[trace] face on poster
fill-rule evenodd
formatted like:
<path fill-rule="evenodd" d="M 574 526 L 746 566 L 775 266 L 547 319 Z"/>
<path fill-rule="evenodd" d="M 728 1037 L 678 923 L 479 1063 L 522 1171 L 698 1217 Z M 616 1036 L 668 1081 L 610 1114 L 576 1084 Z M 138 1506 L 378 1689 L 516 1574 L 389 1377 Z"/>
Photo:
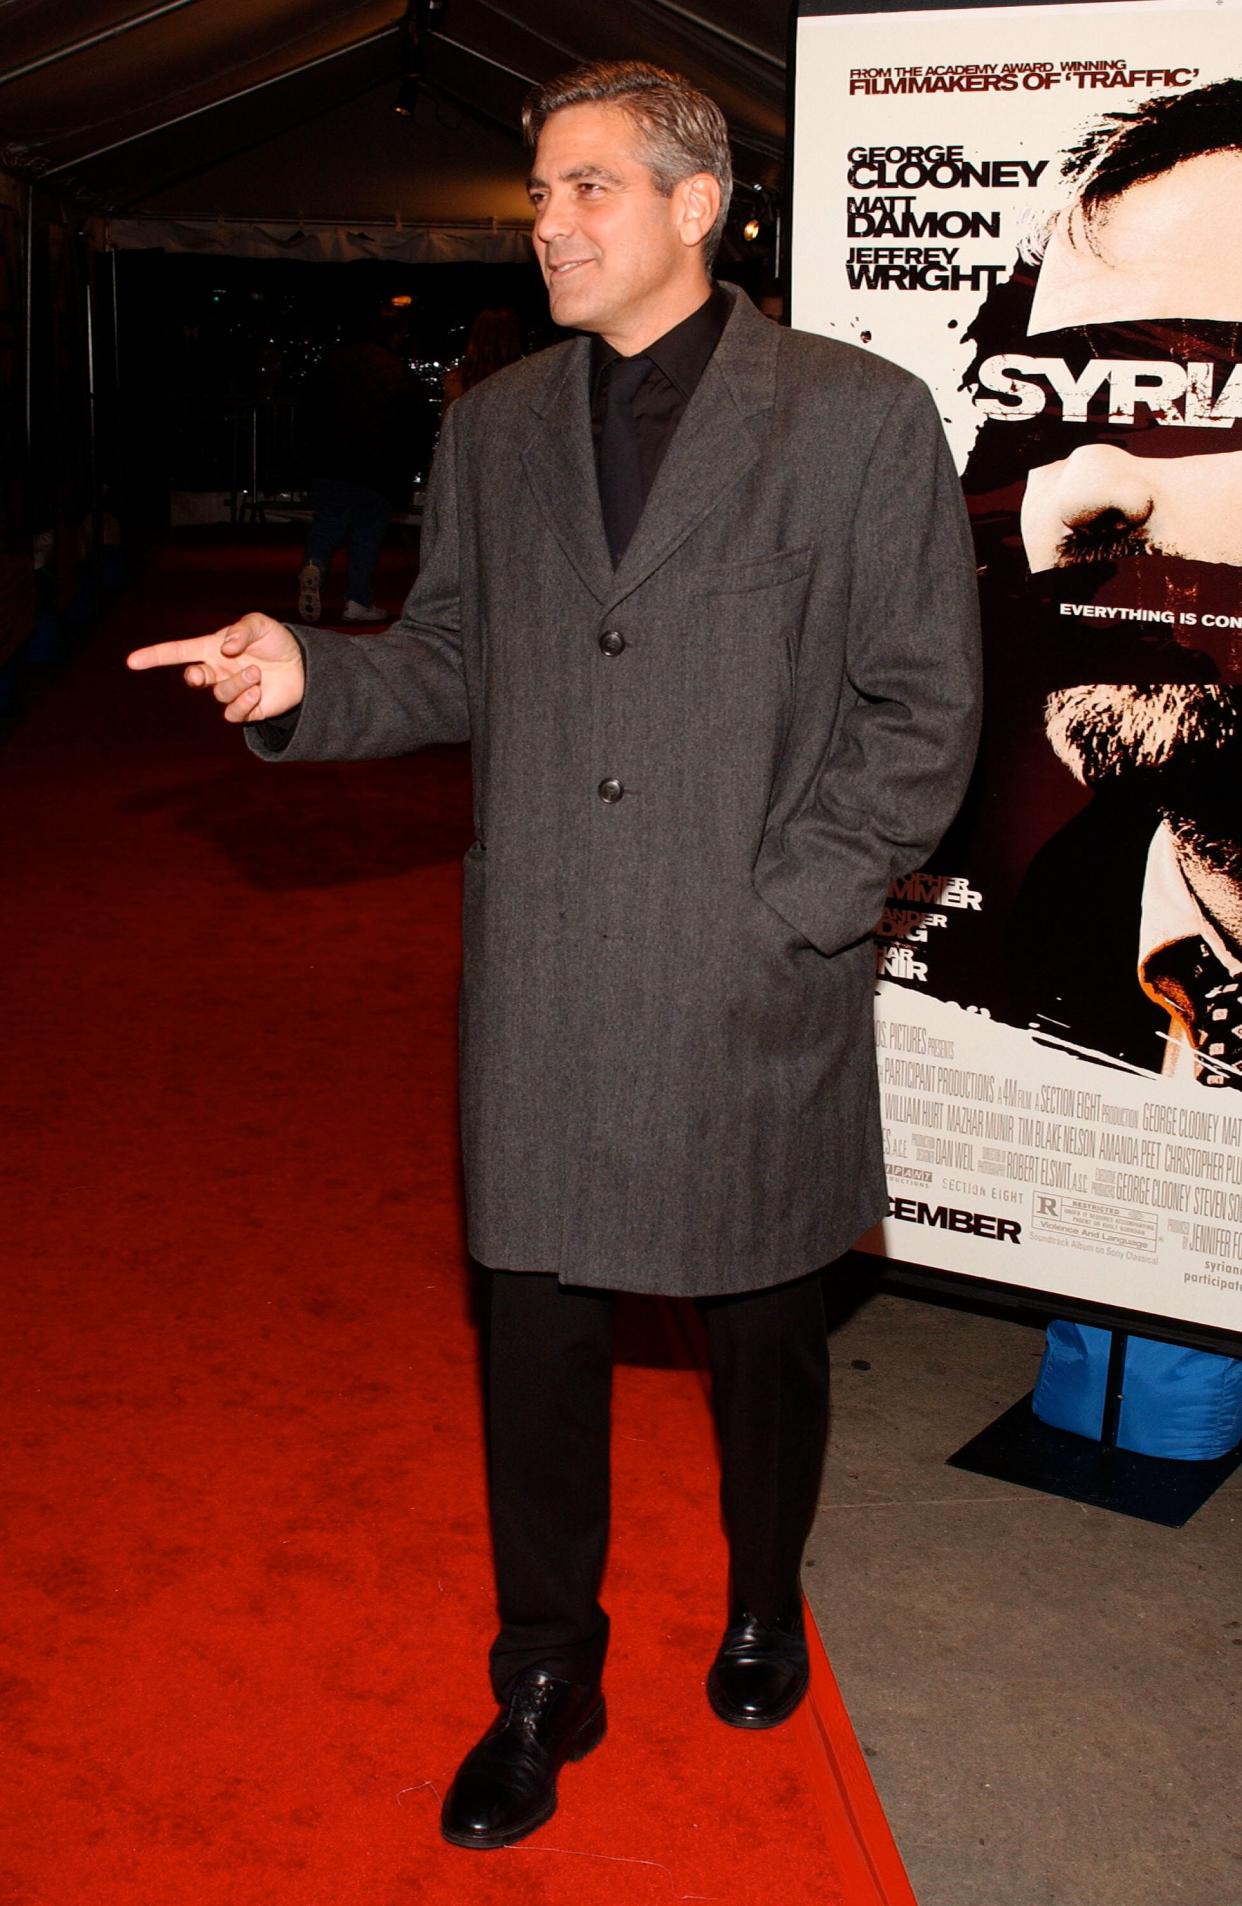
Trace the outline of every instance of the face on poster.
<path fill-rule="evenodd" d="M 878 1028 L 894 1208 L 886 1245 L 897 1256 L 1238 1329 L 1242 1322 L 1242 894 L 1242 19 L 1237 5 L 1106 4 L 803 17 L 799 24 L 792 321 L 894 358 L 932 386 L 956 454 L 975 531 L 988 666 L 987 736 L 971 802 L 936 865 L 900 885 L 881 924 Z"/>

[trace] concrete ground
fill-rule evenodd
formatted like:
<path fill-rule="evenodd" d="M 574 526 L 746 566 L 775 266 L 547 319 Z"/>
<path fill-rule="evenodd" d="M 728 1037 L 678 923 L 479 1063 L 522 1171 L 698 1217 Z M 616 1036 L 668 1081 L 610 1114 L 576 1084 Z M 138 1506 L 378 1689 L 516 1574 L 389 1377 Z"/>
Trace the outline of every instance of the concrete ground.
<path fill-rule="evenodd" d="M 1043 1329 L 998 1316 L 872 1291 L 867 1273 L 845 1274 L 833 1342 L 834 1413 L 819 1512 L 803 1582 L 921 1906 L 1242 1906 L 1242 1728 L 1237 1691 L 1242 1663 L 1242 1600 L 1238 1587 L 1242 1470 L 1180 1530 L 1170 1530 L 944 1466 L 947 1458 L 1034 1385 Z"/>

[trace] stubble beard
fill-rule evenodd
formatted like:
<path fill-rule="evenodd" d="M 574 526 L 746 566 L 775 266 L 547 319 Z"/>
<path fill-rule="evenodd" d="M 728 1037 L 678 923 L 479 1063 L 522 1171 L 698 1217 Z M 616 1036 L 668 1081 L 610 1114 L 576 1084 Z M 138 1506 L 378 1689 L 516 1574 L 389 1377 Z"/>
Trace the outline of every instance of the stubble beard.
<path fill-rule="evenodd" d="M 1219 684 L 1168 684 L 1156 686 L 1093 684 L 1055 690 L 1045 705 L 1046 732 L 1056 754 L 1081 783 L 1093 789 L 1115 787 L 1149 800 L 1154 814 L 1167 822 L 1181 847 L 1228 878 L 1242 882 L 1242 690 Z"/>
<path fill-rule="evenodd" d="M 590 277 L 594 268 L 594 261 L 588 261 L 584 273 L 575 272 L 566 278 L 560 279 L 545 273 L 545 289 L 548 297 L 550 314 L 554 323 L 566 329 L 579 330 L 594 330 L 591 290 L 580 282 L 582 276 Z"/>

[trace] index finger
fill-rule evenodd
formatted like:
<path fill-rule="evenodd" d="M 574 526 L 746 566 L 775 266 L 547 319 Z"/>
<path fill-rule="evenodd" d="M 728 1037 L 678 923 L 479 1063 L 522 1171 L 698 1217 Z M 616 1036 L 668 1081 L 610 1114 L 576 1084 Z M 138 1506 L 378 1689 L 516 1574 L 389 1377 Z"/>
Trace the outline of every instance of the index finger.
<path fill-rule="evenodd" d="M 220 640 L 220 631 L 210 636 L 166 642 L 141 648 L 129 653 L 126 658 L 126 666 L 133 671 L 171 665 L 181 665 L 205 661 L 208 644 Z"/>

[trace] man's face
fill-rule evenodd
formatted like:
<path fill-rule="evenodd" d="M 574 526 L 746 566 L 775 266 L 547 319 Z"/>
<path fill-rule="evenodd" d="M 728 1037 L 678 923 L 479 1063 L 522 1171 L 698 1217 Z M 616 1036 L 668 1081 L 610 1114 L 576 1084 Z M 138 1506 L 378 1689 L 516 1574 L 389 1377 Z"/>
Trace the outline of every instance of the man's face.
<path fill-rule="evenodd" d="M 1132 188 L 1099 213 L 1088 231 L 1078 212 L 1062 216 L 1047 247 L 1032 307 L 1030 332 L 1187 316 L 1229 321 L 1242 317 L 1242 246 L 1232 244 L 1231 233 L 1242 239 L 1242 152 L 1201 155 Z M 1066 457 L 1031 470 L 1020 515 L 1023 545 L 1032 571 L 1069 570 L 1145 557 L 1238 566 L 1242 584 L 1242 449 L 1231 448 L 1232 431 L 1222 431 L 1220 453 L 1140 456 L 1117 440 L 1083 445 Z M 1088 785 L 1145 780 L 1158 805 L 1185 813 L 1221 805 L 1222 777 L 1242 775 L 1242 696 L 1233 686 L 1180 684 L 1151 687 L 1099 684 L 1060 690 L 1049 699 L 1046 715 L 1049 737 L 1062 760 Z"/>
<path fill-rule="evenodd" d="M 616 346 L 637 349 L 661 334 L 663 313 L 690 271 L 703 272 L 694 250 L 687 247 L 682 228 L 683 190 L 663 197 L 639 154 L 640 135 L 631 117 L 616 104 L 592 103 L 567 107 L 548 118 L 539 137 L 529 187 L 535 214 L 532 242 L 549 292 L 552 319 L 563 327 L 599 333 Z"/>
<path fill-rule="evenodd" d="M 1057 220 L 1045 250 L 1032 305 L 1028 336 L 1071 327 L 1189 318 L 1235 323 L 1242 315 L 1242 150 L 1201 154 L 1133 186 L 1085 220 L 1077 205 Z M 1020 515 L 1023 541 L 1032 572 L 1137 554 L 1180 556 L 1206 562 L 1242 565 L 1242 452 L 1232 449 L 1235 431 L 1222 430 L 1220 453 L 1139 457 L 1116 442 L 1082 446 L 1065 458 L 1031 470 Z"/>

